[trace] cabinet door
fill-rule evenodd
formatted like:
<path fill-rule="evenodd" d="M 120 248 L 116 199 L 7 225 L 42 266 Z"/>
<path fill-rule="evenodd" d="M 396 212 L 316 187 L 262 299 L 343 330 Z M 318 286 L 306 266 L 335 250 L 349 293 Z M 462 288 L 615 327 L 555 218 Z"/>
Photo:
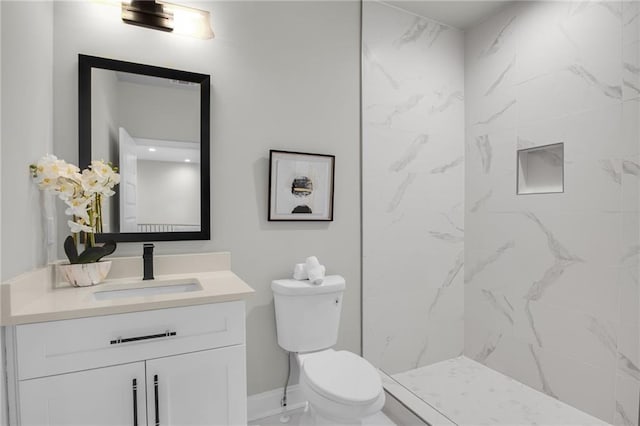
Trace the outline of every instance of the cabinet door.
<path fill-rule="evenodd" d="M 246 425 L 246 386 L 245 363 L 245 347 L 241 345 L 162 358 L 147 361 L 147 404 L 149 425 L 177 426 L 198 425 Z"/>
<path fill-rule="evenodd" d="M 19 392 L 21 425 L 28 426 L 58 425 L 63 426 L 106 426 L 125 425 L 146 426 L 145 387 L 145 362 L 134 363 L 28 380 L 19 381 Z"/>

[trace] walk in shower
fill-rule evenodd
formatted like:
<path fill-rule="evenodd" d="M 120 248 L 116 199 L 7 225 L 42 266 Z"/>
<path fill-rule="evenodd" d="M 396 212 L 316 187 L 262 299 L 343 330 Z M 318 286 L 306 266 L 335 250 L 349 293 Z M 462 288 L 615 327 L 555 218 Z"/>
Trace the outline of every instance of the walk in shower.
<path fill-rule="evenodd" d="M 387 375 L 386 389 L 418 414 L 433 412 L 430 423 L 477 424 L 593 424 L 638 425 L 640 397 L 640 328 L 638 274 L 640 250 L 639 190 L 640 168 L 640 2 L 639 1 L 537 1 L 489 2 L 421 1 L 362 2 L 363 354 Z"/>

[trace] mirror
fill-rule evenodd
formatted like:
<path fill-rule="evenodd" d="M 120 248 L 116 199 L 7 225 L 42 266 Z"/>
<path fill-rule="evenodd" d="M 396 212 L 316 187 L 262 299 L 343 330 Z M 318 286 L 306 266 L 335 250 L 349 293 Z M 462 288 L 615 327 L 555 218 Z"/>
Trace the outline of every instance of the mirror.
<path fill-rule="evenodd" d="M 114 196 L 105 200 L 103 206 L 103 234 L 97 234 L 98 241 L 114 240 L 126 242 L 147 241 L 210 240 L 210 180 L 209 143 L 210 77 L 206 75 L 79 54 L 79 166 L 84 169 L 92 159 L 109 161 L 118 167 L 121 179 Z"/>

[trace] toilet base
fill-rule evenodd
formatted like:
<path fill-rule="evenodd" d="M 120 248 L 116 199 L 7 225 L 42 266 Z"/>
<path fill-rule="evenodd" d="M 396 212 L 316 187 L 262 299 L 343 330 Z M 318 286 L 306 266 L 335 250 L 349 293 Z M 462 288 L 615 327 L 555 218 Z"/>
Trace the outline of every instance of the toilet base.
<path fill-rule="evenodd" d="M 320 414 L 315 410 L 307 403 L 305 410 L 303 414 L 300 419 L 300 426 L 358 426 L 362 425 L 362 421 L 358 421 L 345 423 L 344 421 L 340 420 L 331 419 L 324 416 Z"/>

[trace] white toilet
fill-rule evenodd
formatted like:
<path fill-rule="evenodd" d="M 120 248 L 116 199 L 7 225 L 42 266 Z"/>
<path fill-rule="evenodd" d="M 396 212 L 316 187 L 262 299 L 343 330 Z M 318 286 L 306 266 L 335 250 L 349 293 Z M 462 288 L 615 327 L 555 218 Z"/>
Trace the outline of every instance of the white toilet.
<path fill-rule="evenodd" d="M 386 400 L 379 373 L 369 362 L 357 355 L 347 351 L 336 351 L 330 348 L 336 343 L 338 332 L 345 281 L 340 275 L 326 276 L 322 284 L 314 285 L 307 281 L 287 279 L 273 281 L 271 287 L 274 293 L 278 343 L 283 349 L 294 353 L 300 369 L 300 384 L 303 394 L 308 402 L 308 409 L 303 419 L 303 424 L 314 425 L 362 425 L 362 419 L 381 410 Z"/>

